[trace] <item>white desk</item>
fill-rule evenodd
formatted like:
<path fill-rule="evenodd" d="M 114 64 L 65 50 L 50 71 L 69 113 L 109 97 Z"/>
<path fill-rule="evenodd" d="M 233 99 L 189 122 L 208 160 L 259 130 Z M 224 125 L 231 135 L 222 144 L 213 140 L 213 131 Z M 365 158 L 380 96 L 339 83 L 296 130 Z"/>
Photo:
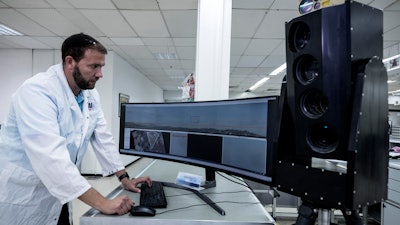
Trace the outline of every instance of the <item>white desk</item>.
<path fill-rule="evenodd" d="M 398 220 L 400 220 L 398 216 L 400 212 L 400 159 L 394 160 L 389 160 L 388 185 L 388 199 L 382 203 L 382 208 L 383 216 L 382 214 L 381 224 L 388 225 L 395 225 L 399 224 Z"/>
<path fill-rule="evenodd" d="M 226 179 L 220 175 L 216 174 L 217 187 L 200 191 L 203 193 L 225 210 L 226 215 L 222 216 L 193 193 L 188 191 L 169 187 L 164 187 L 165 193 L 167 197 L 168 204 L 167 208 L 161 209 L 156 209 L 158 214 L 154 217 L 134 217 L 129 214 L 121 216 L 105 215 L 100 213 L 93 208 L 80 217 L 80 225 L 107 225 L 111 224 L 115 225 L 136 224 L 167 225 L 194 224 L 192 225 L 222 223 L 240 225 L 254 225 L 263 224 L 274 225 L 273 219 L 254 195 L 249 189 Z M 159 160 L 154 160 L 137 176 L 150 176 L 153 180 L 157 180 L 167 182 L 174 182 L 179 171 L 191 173 L 200 175 L 204 177 L 204 169 L 197 167 L 171 162 Z M 137 205 L 139 202 L 139 194 L 123 190 L 120 185 L 107 197 L 110 198 L 121 195 L 128 195 Z"/>

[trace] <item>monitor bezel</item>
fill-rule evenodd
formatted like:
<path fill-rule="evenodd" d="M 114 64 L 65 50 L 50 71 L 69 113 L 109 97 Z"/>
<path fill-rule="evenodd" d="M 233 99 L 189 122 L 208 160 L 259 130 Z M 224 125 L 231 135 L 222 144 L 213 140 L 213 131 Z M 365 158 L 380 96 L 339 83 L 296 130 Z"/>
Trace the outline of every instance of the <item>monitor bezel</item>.
<path fill-rule="evenodd" d="M 202 167 L 208 170 L 212 170 L 224 172 L 224 173 L 237 176 L 261 183 L 268 184 L 272 184 L 272 169 L 274 161 L 274 144 L 276 141 L 276 131 L 278 98 L 277 96 L 262 96 L 264 97 L 259 97 L 236 99 L 206 101 L 184 102 L 151 102 L 123 103 L 120 107 L 120 122 L 119 145 L 119 150 L 120 154 L 130 155 L 171 161 L 186 164 Z M 268 102 L 267 123 L 267 134 L 266 141 L 268 150 L 267 151 L 267 155 L 266 174 L 258 174 L 258 173 L 235 167 L 214 162 L 211 162 L 199 159 L 192 158 L 167 154 L 163 154 L 127 149 L 124 148 L 124 138 L 126 109 L 127 105 L 157 105 L 161 104 L 165 105 L 167 104 L 174 105 L 178 104 L 180 105 L 207 104 L 220 103 L 238 101 L 250 101 L 254 100 L 257 101 L 260 99 L 264 99 Z"/>

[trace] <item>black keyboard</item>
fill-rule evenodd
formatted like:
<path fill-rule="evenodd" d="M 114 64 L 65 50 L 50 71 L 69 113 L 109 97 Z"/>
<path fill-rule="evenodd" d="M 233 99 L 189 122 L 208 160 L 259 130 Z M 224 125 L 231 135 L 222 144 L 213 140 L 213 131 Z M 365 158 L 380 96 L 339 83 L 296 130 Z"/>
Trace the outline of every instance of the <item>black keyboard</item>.
<path fill-rule="evenodd" d="M 167 205 L 167 201 L 165 196 L 164 189 L 162 182 L 153 181 L 151 187 L 148 186 L 147 183 L 142 183 L 140 189 L 141 189 L 140 196 L 140 205 L 149 206 L 149 207 L 158 208 L 165 208 Z"/>

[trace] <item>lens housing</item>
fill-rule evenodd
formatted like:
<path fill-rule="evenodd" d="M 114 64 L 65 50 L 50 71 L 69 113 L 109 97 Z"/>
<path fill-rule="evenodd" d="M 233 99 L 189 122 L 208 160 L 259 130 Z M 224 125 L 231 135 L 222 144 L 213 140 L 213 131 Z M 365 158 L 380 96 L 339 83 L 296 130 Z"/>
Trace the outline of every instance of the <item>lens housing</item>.
<path fill-rule="evenodd" d="M 319 73 L 319 67 L 320 67 L 318 62 L 313 56 L 309 55 L 301 55 L 295 62 L 294 67 L 295 74 L 298 82 L 299 82 L 304 85 L 308 85 L 309 84 L 318 77 Z"/>
<path fill-rule="evenodd" d="M 309 130 L 307 134 L 307 142 L 311 149 L 315 152 L 323 154 L 327 154 L 332 152 L 335 151 L 338 146 L 339 141 L 338 139 L 338 135 L 334 127 L 327 124 L 318 124 L 313 126 L 309 129 Z"/>
<path fill-rule="evenodd" d="M 307 116 L 308 118 L 312 119 L 316 119 L 322 116 L 328 109 L 328 103 L 329 105 L 328 99 L 322 91 L 314 89 L 310 89 L 305 92 L 301 97 L 300 102 L 300 108 L 303 114 Z"/>
<path fill-rule="evenodd" d="M 298 22 L 293 24 L 290 28 L 289 33 L 289 40 L 288 38 L 289 43 L 289 47 L 292 52 L 298 52 L 305 48 L 308 44 L 310 40 L 310 34 L 311 34 L 309 26 L 305 23 L 301 22 Z"/>

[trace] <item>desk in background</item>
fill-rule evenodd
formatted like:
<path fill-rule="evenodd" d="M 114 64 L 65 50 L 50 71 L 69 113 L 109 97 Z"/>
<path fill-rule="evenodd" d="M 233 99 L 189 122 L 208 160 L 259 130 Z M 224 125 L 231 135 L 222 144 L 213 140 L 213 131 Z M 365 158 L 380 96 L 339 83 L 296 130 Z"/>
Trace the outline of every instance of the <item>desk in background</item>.
<path fill-rule="evenodd" d="M 217 187 L 200 191 L 203 193 L 225 210 L 226 216 L 221 215 L 197 196 L 193 193 L 185 190 L 167 187 L 164 188 L 168 203 L 167 208 L 161 209 L 156 209 L 158 214 L 154 217 L 134 217 L 128 214 L 122 216 L 106 215 L 100 213 L 93 208 L 80 217 L 80 225 L 107 225 L 111 224 L 116 225 L 135 224 L 168 225 L 193 224 L 193 225 L 222 223 L 238 225 L 254 225 L 258 224 L 273 225 L 274 220 L 255 196 L 248 188 L 236 183 L 216 174 Z M 202 168 L 173 162 L 158 160 L 154 160 L 137 176 L 149 176 L 154 180 L 169 182 L 174 182 L 178 172 L 186 172 L 200 175 L 204 177 L 204 169 Z M 113 198 L 120 195 L 127 195 L 137 204 L 139 204 L 139 193 L 134 193 L 125 190 L 120 186 L 108 195 L 108 198 Z M 227 177 L 238 182 L 241 182 L 228 175 Z"/>
<path fill-rule="evenodd" d="M 400 159 L 390 160 L 389 162 L 388 193 L 388 199 L 382 203 L 382 210 L 383 216 L 382 214 L 381 224 L 386 225 L 398 225 L 400 210 Z"/>

